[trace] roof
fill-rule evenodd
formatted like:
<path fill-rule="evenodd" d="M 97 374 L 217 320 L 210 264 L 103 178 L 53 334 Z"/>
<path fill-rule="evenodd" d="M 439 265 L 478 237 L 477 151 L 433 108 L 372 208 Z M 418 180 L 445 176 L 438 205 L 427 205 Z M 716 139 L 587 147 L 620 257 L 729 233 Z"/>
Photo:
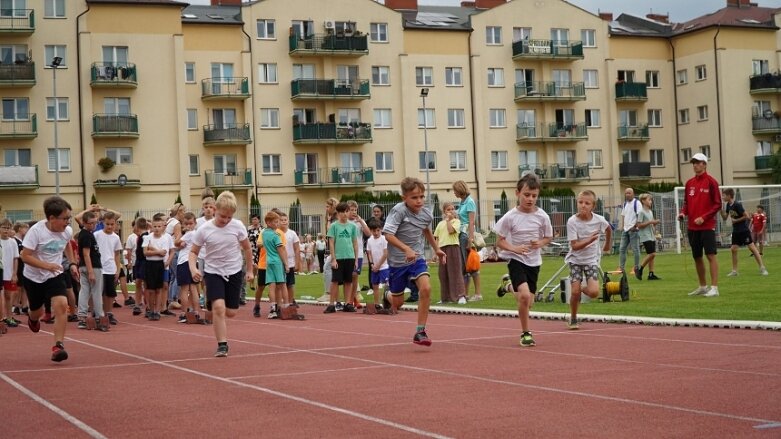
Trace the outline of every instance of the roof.
<path fill-rule="evenodd" d="M 481 11 L 472 8 L 420 5 L 417 11 L 413 10 L 409 10 L 397 11 L 402 14 L 403 24 L 403 28 L 414 29 L 434 29 L 457 30 L 471 30 L 470 17 L 473 14 Z"/>
<path fill-rule="evenodd" d="M 89 4 L 126 4 L 149 5 L 156 5 L 173 6 L 186 7 L 188 3 L 179 1 L 171 0 L 85 0 Z"/>
<path fill-rule="evenodd" d="M 192 5 L 185 8 L 182 12 L 182 22 L 190 24 L 214 24 L 237 25 L 243 24 L 241 13 L 241 7 L 237 6 L 218 6 Z"/>
<path fill-rule="evenodd" d="M 672 35 L 673 29 L 673 25 L 646 18 L 624 13 L 622 13 L 613 21 L 609 23 L 610 34 L 615 35 L 641 36 L 658 37 L 668 37 Z"/>

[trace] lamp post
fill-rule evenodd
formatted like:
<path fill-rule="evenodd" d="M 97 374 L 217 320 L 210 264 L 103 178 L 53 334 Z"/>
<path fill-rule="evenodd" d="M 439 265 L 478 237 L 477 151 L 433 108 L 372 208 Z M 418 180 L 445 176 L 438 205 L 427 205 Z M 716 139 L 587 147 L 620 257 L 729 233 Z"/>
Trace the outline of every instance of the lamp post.
<path fill-rule="evenodd" d="M 50 66 L 52 68 L 53 80 L 53 92 L 54 116 L 53 120 L 54 124 L 54 141 L 55 163 L 55 187 L 56 195 L 60 196 L 60 178 L 59 174 L 60 170 L 58 138 L 58 127 L 57 123 L 58 119 L 58 107 L 56 81 L 56 72 L 62 61 L 62 57 L 55 56 L 52 60 Z"/>
<path fill-rule="evenodd" d="M 429 92 L 429 88 L 421 88 L 420 93 L 420 97 L 422 98 L 423 110 L 423 121 L 424 143 L 425 179 L 426 186 L 425 205 L 430 206 L 431 193 L 430 192 L 430 178 L 429 173 L 430 167 L 429 162 L 427 134 L 427 123 L 426 100 Z"/>

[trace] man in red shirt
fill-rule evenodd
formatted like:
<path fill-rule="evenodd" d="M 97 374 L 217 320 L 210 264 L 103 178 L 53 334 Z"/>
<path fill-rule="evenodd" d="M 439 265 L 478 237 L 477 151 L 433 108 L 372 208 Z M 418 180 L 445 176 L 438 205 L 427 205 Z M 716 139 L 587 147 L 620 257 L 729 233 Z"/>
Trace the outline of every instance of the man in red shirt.
<path fill-rule="evenodd" d="M 707 173 L 708 157 L 701 153 L 697 153 L 690 159 L 695 175 L 686 182 L 683 205 L 678 219 L 687 218 L 688 238 L 696 268 L 700 286 L 689 294 L 690 296 L 701 295 L 708 297 L 715 297 L 719 295 L 718 286 L 718 264 L 716 256 L 717 249 L 715 236 L 716 220 L 716 215 L 721 209 L 722 201 L 718 182 Z M 707 257 L 709 264 L 711 283 L 711 287 L 707 288 L 703 256 L 703 251 Z"/>
<path fill-rule="evenodd" d="M 758 205 L 756 208 L 756 212 L 752 215 L 751 223 L 752 241 L 758 245 L 759 254 L 763 256 L 763 250 L 765 238 L 765 231 L 767 218 L 762 205 Z"/>

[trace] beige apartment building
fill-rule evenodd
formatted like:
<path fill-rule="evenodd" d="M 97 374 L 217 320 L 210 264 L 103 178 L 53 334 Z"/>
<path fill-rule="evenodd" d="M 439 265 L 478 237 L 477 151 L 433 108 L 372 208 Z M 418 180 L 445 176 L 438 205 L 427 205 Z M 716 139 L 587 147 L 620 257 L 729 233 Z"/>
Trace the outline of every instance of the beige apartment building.
<path fill-rule="evenodd" d="M 453 198 L 448 189 L 454 180 L 467 180 L 477 199 L 497 201 L 524 173 L 535 172 L 547 187 L 589 188 L 608 198 L 620 196 L 622 187 L 655 182 L 683 181 L 692 174 L 687 160 L 698 151 L 711 157 L 710 172 L 725 184 L 768 184 L 769 158 L 781 142 L 781 104 L 779 11 L 742 0 L 726 0 L 723 9 L 685 23 L 669 23 L 666 16 L 596 15 L 561 0 L 532 1 L 477 0 L 452 7 L 420 6 L 416 0 L 264 0 L 242 3 L 238 0 L 215 0 L 210 7 L 169 0 L 9 0 L 0 11 L 0 92 L 2 96 L 0 191 L 3 213 L 14 219 L 39 218 L 42 199 L 58 191 L 79 210 L 95 195 L 99 202 L 128 211 L 165 208 L 180 195 L 187 206 L 198 206 L 202 189 L 233 190 L 244 207 L 255 193 L 264 205 L 319 204 L 328 197 L 363 191 L 396 191 L 403 176 L 419 176 L 443 199 Z"/>

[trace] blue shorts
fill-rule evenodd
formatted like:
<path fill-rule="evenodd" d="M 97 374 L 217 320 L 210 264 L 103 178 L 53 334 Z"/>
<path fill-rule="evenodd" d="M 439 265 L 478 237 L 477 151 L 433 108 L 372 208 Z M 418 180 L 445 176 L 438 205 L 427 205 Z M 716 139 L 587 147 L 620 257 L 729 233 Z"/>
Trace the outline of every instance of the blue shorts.
<path fill-rule="evenodd" d="M 386 269 L 382 269 L 376 272 L 374 271 L 370 271 L 370 281 L 371 287 L 382 283 L 388 284 L 389 272 L 390 271 L 387 267 Z"/>
<path fill-rule="evenodd" d="M 286 274 L 282 265 L 280 264 L 267 264 L 265 278 L 265 284 L 267 285 L 273 283 L 283 284 L 286 283 Z"/>
<path fill-rule="evenodd" d="M 354 269 L 354 274 L 359 275 L 361 274 L 363 262 L 363 258 L 358 258 L 358 261 L 356 266 Z"/>
<path fill-rule="evenodd" d="M 426 262 L 424 259 L 417 259 L 414 263 L 399 267 L 390 267 L 389 272 L 389 284 L 390 290 L 393 295 L 398 295 L 403 294 L 405 288 L 409 288 L 412 289 L 417 279 L 422 276 L 430 276 Z"/>

